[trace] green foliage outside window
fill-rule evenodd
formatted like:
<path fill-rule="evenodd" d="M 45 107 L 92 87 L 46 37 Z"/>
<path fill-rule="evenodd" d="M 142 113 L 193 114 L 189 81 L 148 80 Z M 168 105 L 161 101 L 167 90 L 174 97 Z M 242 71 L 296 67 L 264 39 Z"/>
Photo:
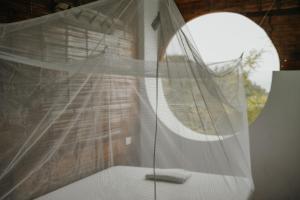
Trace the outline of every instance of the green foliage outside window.
<path fill-rule="evenodd" d="M 243 75 L 245 90 L 246 93 L 248 110 L 247 109 L 248 114 L 248 118 L 249 124 L 250 124 L 255 121 L 255 120 L 259 115 L 263 108 L 267 100 L 268 96 L 268 92 L 263 88 L 253 82 L 249 79 L 250 74 L 254 72 L 256 68 L 260 67 L 259 64 L 258 64 L 264 52 L 263 50 L 259 51 L 254 50 L 249 53 L 249 55 L 243 60 L 245 60 L 243 64 Z"/>

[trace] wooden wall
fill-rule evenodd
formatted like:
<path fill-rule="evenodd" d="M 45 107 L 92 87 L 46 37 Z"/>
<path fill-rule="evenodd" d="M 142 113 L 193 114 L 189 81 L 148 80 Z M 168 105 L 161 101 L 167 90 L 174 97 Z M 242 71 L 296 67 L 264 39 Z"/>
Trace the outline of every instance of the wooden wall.
<path fill-rule="evenodd" d="M 12 193 L 8 199 L 31 199 L 54 190 L 72 182 L 114 165 L 138 165 L 139 161 L 137 156 L 139 140 L 138 129 L 138 100 L 134 89 L 138 84 L 137 80 L 133 77 L 103 76 L 105 77 L 93 76 L 84 84 L 87 79 L 86 75 L 81 74 L 74 76 L 59 84 L 52 83 L 55 87 L 41 84 L 37 87 L 45 86 L 47 91 L 38 90 L 28 97 L 36 83 L 35 81 L 54 79 L 62 75 L 58 72 L 39 70 L 27 67 L 27 73 L 31 76 L 29 80 L 20 69 L 12 69 L 11 74 L 16 73 L 13 84 L 8 78 L 1 77 L 1 95 L 14 103 L 1 99 L 2 106 L 1 130 L 1 138 L 0 142 L 1 152 L 0 160 L 7 163 L 33 132 L 47 112 L 51 110 L 50 116 L 43 122 L 34 138 L 39 137 L 44 130 L 44 134 L 12 171 L 7 178 L 1 181 L 2 192 L 17 184 L 42 162 L 46 155 L 57 146 L 59 147 L 47 162 L 43 165 Z M 73 101 L 68 94 L 76 91 L 83 85 L 83 87 Z M 132 144 L 128 145 L 124 144 L 127 136 L 132 138 Z M 59 113 L 65 108 L 60 117 Z M 59 140 L 64 140 L 61 145 Z M 4 106 L 6 106 L 9 110 L 5 110 Z M 56 120 L 52 120 L 59 116 Z M 65 107 L 70 102 L 69 106 Z"/>
<path fill-rule="evenodd" d="M 36 138 L 40 138 L 37 141 L 0 183 L 0 194 L 2 195 L 13 187 L 22 182 L 6 199 L 19 200 L 32 199 L 92 174 L 115 165 L 139 165 L 138 151 L 139 145 L 139 101 L 136 92 L 140 86 L 136 77 L 96 73 L 92 75 L 79 73 L 73 74 L 63 71 L 57 71 L 19 64 L 14 64 L 0 59 L 0 128 L 1 132 L 0 149 L 0 170 L 4 169 L 28 138 L 34 135 L 28 144 L 33 144 Z M 91 40 L 81 39 L 85 37 L 91 38 L 102 37 L 93 32 L 88 32 L 68 27 L 69 36 L 62 34 L 49 38 L 44 37 L 43 48 L 36 55 L 44 55 L 48 61 L 59 52 L 63 56 L 64 51 L 67 59 L 83 59 L 94 46 Z M 110 42 L 108 50 L 118 56 L 136 57 L 136 45 L 131 34 L 115 30 L 112 35 L 107 36 L 106 42 Z M 36 37 L 27 44 L 22 39 L 22 32 L 17 40 L 8 41 L 16 48 L 21 45 L 34 47 L 42 37 Z M 64 33 L 59 25 L 55 25 L 56 29 L 50 27 L 52 32 Z M 127 137 L 131 137 L 132 141 L 128 146 L 125 142 Z M 45 155 L 58 147 L 49 158 Z M 93 53 L 102 53 L 102 49 Z M 29 173 L 30 176 L 22 181 Z M 30 174 L 36 168 L 36 172 Z M 37 50 L 42 47 L 36 46 Z M 35 31 L 33 28 L 28 31 Z M 45 163 L 41 165 L 45 159 Z"/>

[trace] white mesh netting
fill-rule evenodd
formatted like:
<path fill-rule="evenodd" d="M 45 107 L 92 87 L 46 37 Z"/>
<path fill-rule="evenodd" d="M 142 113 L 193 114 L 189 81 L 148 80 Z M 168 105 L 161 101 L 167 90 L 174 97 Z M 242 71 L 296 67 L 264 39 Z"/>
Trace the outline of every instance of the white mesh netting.
<path fill-rule="evenodd" d="M 165 199 L 180 200 L 199 199 L 248 199 L 253 189 L 249 151 L 246 106 L 240 68 L 241 58 L 231 61 L 206 65 L 196 50 L 180 13 L 172 0 L 149 1 L 135 0 L 100 0 L 96 2 L 62 12 L 26 21 L 1 25 L 0 30 L 0 130 L 0 200 L 42 198 L 39 199 L 99 199 L 107 200 L 128 199 L 132 200 Z M 183 185 L 158 181 L 145 180 L 145 173 L 156 172 L 156 168 L 181 168 L 193 174 Z M 172 39 L 174 46 L 166 48 Z"/>

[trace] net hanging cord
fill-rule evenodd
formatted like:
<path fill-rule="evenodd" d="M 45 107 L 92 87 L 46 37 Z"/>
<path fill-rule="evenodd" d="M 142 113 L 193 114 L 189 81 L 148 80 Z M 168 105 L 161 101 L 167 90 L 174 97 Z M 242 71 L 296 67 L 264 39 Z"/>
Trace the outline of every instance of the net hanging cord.
<path fill-rule="evenodd" d="M 158 126 L 158 114 L 157 116 L 158 108 L 158 70 L 159 68 L 157 63 L 156 76 L 156 98 L 155 115 L 155 127 L 154 142 L 153 159 L 153 165 L 154 183 L 154 200 L 158 199 L 157 198 L 157 186 L 156 169 L 156 154 L 157 144 Z"/>
<path fill-rule="evenodd" d="M 156 168 L 156 154 L 157 144 L 158 126 L 158 92 L 158 86 L 159 68 L 159 63 L 158 58 L 157 56 L 156 73 L 156 87 L 155 85 L 156 91 L 156 96 L 155 117 L 155 126 L 154 141 L 153 158 L 153 166 L 154 184 L 154 200 L 157 200 L 157 185 Z"/>
<path fill-rule="evenodd" d="M 266 18 L 272 10 L 275 4 L 276 0 L 273 0 L 272 3 L 267 11 L 259 23 L 260 27 L 262 25 Z"/>
<path fill-rule="evenodd" d="M 157 186 L 156 167 L 156 160 L 157 146 L 158 128 L 158 87 L 159 69 L 159 62 L 160 52 L 161 51 L 157 50 L 156 70 L 156 74 L 155 78 L 156 82 L 155 89 L 156 90 L 155 97 L 156 104 L 155 107 L 155 128 L 154 135 L 153 154 L 153 166 L 154 184 L 154 200 L 157 200 Z M 159 12 L 151 25 L 155 32 L 159 28 L 160 22 L 160 15 Z M 156 43 L 159 44 L 159 42 Z M 161 39 L 160 37 L 159 39 Z"/>

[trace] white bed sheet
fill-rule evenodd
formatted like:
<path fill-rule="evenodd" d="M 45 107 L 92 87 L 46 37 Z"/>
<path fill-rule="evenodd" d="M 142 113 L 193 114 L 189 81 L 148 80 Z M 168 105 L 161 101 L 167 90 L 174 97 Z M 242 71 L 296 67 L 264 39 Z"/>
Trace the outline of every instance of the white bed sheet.
<path fill-rule="evenodd" d="M 145 174 L 152 171 L 152 168 L 147 168 L 123 166 L 116 166 L 102 171 L 93 175 L 54 191 L 38 198 L 35 200 L 153 200 L 154 192 L 154 185 L 153 181 L 145 180 Z M 183 184 L 178 184 L 163 182 L 157 182 L 157 200 L 235 200 L 246 200 L 251 192 L 251 185 L 247 178 L 240 177 L 236 178 L 229 176 L 191 172 L 192 176 Z"/>

